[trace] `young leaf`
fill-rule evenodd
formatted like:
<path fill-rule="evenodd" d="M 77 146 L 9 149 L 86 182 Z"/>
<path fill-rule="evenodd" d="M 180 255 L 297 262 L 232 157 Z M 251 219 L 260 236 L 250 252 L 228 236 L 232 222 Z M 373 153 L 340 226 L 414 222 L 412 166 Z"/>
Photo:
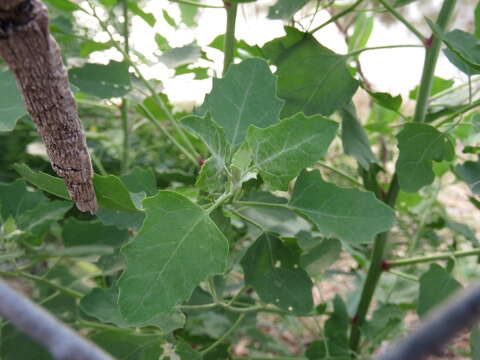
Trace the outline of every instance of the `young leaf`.
<path fill-rule="evenodd" d="M 340 188 L 333 184 L 325 182 L 318 171 L 303 171 L 297 180 L 289 207 L 307 218 L 315 224 L 323 235 L 327 237 L 334 236 L 343 241 L 353 244 L 371 243 L 376 234 L 387 231 L 393 226 L 395 218 L 394 211 L 387 205 L 375 198 L 373 194 L 354 189 Z"/>
<path fill-rule="evenodd" d="M 345 154 L 352 156 L 357 160 L 360 166 L 366 170 L 369 170 L 371 164 L 376 162 L 375 157 L 370 147 L 368 137 L 357 116 L 355 108 L 352 102 L 343 107 L 339 112 L 342 119 L 342 143 Z"/>
<path fill-rule="evenodd" d="M 351 75 L 346 64 L 347 57 L 336 54 L 322 45 L 311 35 L 290 27 L 285 27 L 287 36 L 269 41 L 264 47 L 264 52 L 277 67 L 278 85 L 278 95 L 287 102 L 281 116 L 290 116 L 298 112 L 303 112 L 307 115 L 320 114 L 327 116 L 349 103 L 359 84 Z"/>
<path fill-rule="evenodd" d="M 278 0 L 275 4 L 269 8 L 268 17 L 269 19 L 273 19 L 290 20 L 293 16 L 293 15 L 307 4 L 309 0 Z"/>
<path fill-rule="evenodd" d="M 128 70 L 129 66 L 126 62 L 122 62 L 110 61 L 107 65 L 88 63 L 79 68 L 74 68 L 69 71 L 69 77 L 71 82 L 80 89 L 80 91 L 96 96 L 103 99 L 122 96 L 126 94 L 130 91 L 130 75 Z"/>
<path fill-rule="evenodd" d="M 127 322 L 120 312 L 118 302 L 118 289 L 114 288 L 103 289 L 95 288 L 92 291 L 83 297 L 80 302 L 80 307 L 86 314 L 95 318 L 104 323 L 110 323 L 122 328 L 131 327 L 136 327 L 153 326 L 158 327 L 167 333 L 184 326 L 185 320 L 185 316 L 179 312 L 174 312 L 170 314 L 161 315 L 144 322 Z"/>
<path fill-rule="evenodd" d="M 284 102 L 276 96 L 276 80 L 265 61 L 257 58 L 253 58 L 230 66 L 223 79 L 214 78 L 212 92 L 207 96 L 205 102 L 212 115 L 213 120 L 223 128 L 227 138 L 233 147 L 237 147 L 243 142 L 248 126 L 253 125 L 262 128 L 269 126 L 278 122 L 280 112 Z"/>
<path fill-rule="evenodd" d="M 334 121 L 318 115 L 307 118 L 304 114 L 299 113 L 276 124 L 264 129 L 251 126 L 248 130 L 246 140 L 252 152 L 254 167 L 258 169 L 267 186 L 272 190 L 287 190 L 289 181 L 298 175 L 301 170 L 314 164 L 324 156 L 336 133 L 338 126 Z"/>
<path fill-rule="evenodd" d="M 401 189 L 407 192 L 416 192 L 424 186 L 432 183 L 435 176 L 432 167 L 432 161 L 440 162 L 444 160 L 453 160 L 454 156 L 454 145 L 449 135 L 440 132 L 432 126 L 421 123 L 407 123 L 402 131 L 397 135 L 398 143 L 398 147 L 400 152 L 396 167 L 397 172 Z"/>
<path fill-rule="evenodd" d="M 19 118 L 27 114 L 21 93 L 18 89 L 14 78 L 11 72 L 7 71 L 0 71 L 0 94 L 2 94 L 0 97 L 0 133 L 11 131 L 15 128 L 16 123 Z"/>
<path fill-rule="evenodd" d="M 202 166 L 196 185 L 202 189 L 211 192 L 216 191 L 220 191 L 224 185 L 226 180 L 225 170 L 231 158 L 231 148 L 225 136 L 224 130 L 213 121 L 208 114 L 203 118 L 193 115 L 182 119 L 182 124 L 194 134 L 202 139 L 211 153 L 211 157 Z"/>
<path fill-rule="evenodd" d="M 299 265 L 299 256 L 293 253 L 274 235 L 270 233 L 265 233 L 258 238 L 255 242 L 247 251 L 241 261 L 245 276 L 245 283 L 254 287 L 260 298 L 265 302 L 274 304 L 286 311 L 296 314 L 302 314 L 307 313 L 313 308 L 312 288 L 313 284 L 309 276 Z"/>
<path fill-rule="evenodd" d="M 475 194 L 480 194 L 480 157 L 476 162 L 471 161 L 467 161 L 462 164 L 457 165 L 455 168 L 455 172 L 458 176 L 460 178 L 468 184 L 471 190 Z"/>
<path fill-rule="evenodd" d="M 136 238 L 124 247 L 123 251 L 127 264 L 127 268 L 118 283 L 120 293 L 119 300 L 120 310 L 124 318 L 129 322 L 143 322 L 159 315 L 171 312 L 176 304 L 187 299 L 200 281 L 204 280 L 207 276 L 223 272 L 226 266 L 228 250 L 228 241 L 203 209 L 186 198 L 174 192 L 161 191 L 155 196 L 144 200 L 146 215 L 145 221 Z"/>
<path fill-rule="evenodd" d="M 420 317 L 424 316 L 435 307 L 444 301 L 455 292 L 463 286 L 456 280 L 443 268 L 437 264 L 432 264 L 427 272 L 424 273 L 420 278 L 420 285 L 417 312 Z"/>
<path fill-rule="evenodd" d="M 231 149 L 229 143 L 227 142 L 224 130 L 207 115 L 203 118 L 193 115 L 182 119 L 181 123 L 195 135 L 202 139 L 210 152 L 212 156 L 219 165 L 219 169 L 224 169 L 231 156 Z"/>

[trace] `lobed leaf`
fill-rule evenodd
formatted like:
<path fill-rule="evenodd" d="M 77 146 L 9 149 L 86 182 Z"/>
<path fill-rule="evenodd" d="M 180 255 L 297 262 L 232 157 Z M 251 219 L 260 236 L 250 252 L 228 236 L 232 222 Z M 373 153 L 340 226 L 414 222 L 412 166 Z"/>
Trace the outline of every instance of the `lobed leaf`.
<path fill-rule="evenodd" d="M 255 242 L 247 251 L 241 261 L 245 276 L 245 283 L 252 286 L 256 291 L 262 301 L 274 304 L 286 311 L 296 314 L 302 314 L 307 313 L 313 308 L 312 288 L 313 284 L 307 273 L 300 267 L 298 255 L 291 252 L 282 242 L 279 238 L 270 233 L 265 233 L 258 238 Z"/>
<path fill-rule="evenodd" d="M 276 80 L 265 61 L 257 58 L 252 58 L 237 64 L 231 65 L 222 79 L 214 78 L 212 92 L 205 98 L 205 105 L 212 115 L 212 119 L 224 129 L 227 139 L 234 148 L 241 144 L 246 136 L 247 128 L 252 125 L 262 128 L 278 123 L 280 112 L 284 102 L 276 96 Z"/>
<path fill-rule="evenodd" d="M 285 27 L 286 36 L 268 42 L 263 49 L 268 58 L 277 66 L 278 86 L 278 95 L 286 101 L 282 116 L 290 116 L 301 111 L 307 115 L 321 114 L 327 116 L 349 103 L 358 86 L 358 82 L 352 76 L 346 65 L 347 57 L 337 54 L 322 45 L 311 35 L 290 27 Z"/>
<path fill-rule="evenodd" d="M 203 209 L 186 198 L 174 192 L 161 191 L 155 196 L 144 200 L 146 218 L 137 236 L 122 249 L 127 263 L 127 268 L 118 283 L 120 312 L 128 322 L 142 322 L 172 311 L 175 305 L 187 299 L 198 284 L 208 276 L 223 272 L 226 266 L 228 250 L 228 241 Z"/>
<path fill-rule="evenodd" d="M 421 123 L 408 123 L 397 136 L 398 142 L 398 147 L 400 152 L 396 167 L 397 172 L 401 189 L 406 192 L 417 192 L 420 188 L 433 182 L 435 175 L 432 168 L 432 161 L 440 162 L 444 160 L 453 160 L 454 156 L 454 145 L 451 138 L 446 134 L 440 132 L 432 126 Z"/>

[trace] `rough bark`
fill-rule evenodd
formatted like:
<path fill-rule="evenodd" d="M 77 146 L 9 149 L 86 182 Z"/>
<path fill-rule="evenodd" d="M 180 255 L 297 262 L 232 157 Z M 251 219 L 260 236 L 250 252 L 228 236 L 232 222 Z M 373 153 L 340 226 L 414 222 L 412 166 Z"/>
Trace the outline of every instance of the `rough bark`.
<path fill-rule="evenodd" d="M 71 197 L 79 210 L 94 213 L 97 209 L 96 198 L 92 182 L 93 171 L 82 127 L 78 115 L 75 101 L 69 87 L 67 72 L 62 63 L 59 46 L 48 31 L 48 13 L 44 4 L 39 0 L 0 0 L 0 53 L 15 76 L 18 85 L 22 92 L 27 109 L 35 123 L 39 133 L 44 140 L 53 170 L 64 179 Z"/>

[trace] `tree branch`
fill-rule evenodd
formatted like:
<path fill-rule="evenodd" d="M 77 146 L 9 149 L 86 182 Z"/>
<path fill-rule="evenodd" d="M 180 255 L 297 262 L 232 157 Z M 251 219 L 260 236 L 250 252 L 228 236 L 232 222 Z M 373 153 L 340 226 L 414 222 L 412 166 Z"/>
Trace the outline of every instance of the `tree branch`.
<path fill-rule="evenodd" d="M 42 308 L 12 289 L 4 282 L 0 280 L 0 315 L 10 320 L 13 325 L 25 333 L 30 337 L 47 348 L 54 358 L 60 360 L 113 360 L 113 358 L 95 345 L 87 340 L 83 338 Z"/>
<path fill-rule="evenodd" d="M 443 346 L 462 330 L 470 327 L 480 320 L 480 282 L 466 290 L 449 302 L 432 313 L 422 325 L 417 330 L 412 332 L 408 337 L 374 359 L 375 360 L 419 360 L 424 359 L 430 355 L 437 354 Z"/>

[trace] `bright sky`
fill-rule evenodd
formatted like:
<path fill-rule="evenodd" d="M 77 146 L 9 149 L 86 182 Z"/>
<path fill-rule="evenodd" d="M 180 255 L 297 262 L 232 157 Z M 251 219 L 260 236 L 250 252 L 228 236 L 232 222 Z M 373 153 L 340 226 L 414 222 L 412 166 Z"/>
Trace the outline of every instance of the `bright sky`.
<path fill-rule="evenodd" d="M 151 1 L 144 10 L 155 14 L 157 21 L 154 30 L 139 18 L 133 18 L 132 45 L 148 58 L 155 62 L 157 58 L 153 54 L 157 48 L 154 38 L 154 32 L 158 32 L 168 39 L 171 46 L 183 46 L 195 41 L 201 46 L 207 45 L 218 35 L 224 32 L 226 18 L 224 9 L 201 9 L 198 18 L 198 27 L 193 30 L 183 26 L 179 29 L 174 29 L 165 22 L 162 15 L 162 9 L 166 9 L 175 19 L 180 19 L 180 13 L 177 5 L 164 0 L 160 8 L 157 1 Z M 406 96 L 418 84 L 423 64 L 423 48 L 402 48 L 400 49 L 387 49 L 364 52 L 360 58 L 364 73 L 376 90 Z M 266 19 L 266 4 L 273 4 L 276 0 L 259 0 L 255 3 L 248 3 L 240 5 L 237 18 L 236 37 L 252 45 L 262 45 L 266 42 L 284 34 L 282 21 Z M 211 87 L 211 80 L 192 80 L 191 74 L 173 78 L 173 71 L 161 63 L 151 66 L 143 66 L 142 69 L 147 77 L 152 77 L 162 80 L 167 94 L 173 103 L 198 104 L 202 102 L 205 94 L 209 92 Z M 388 26 L 376 21 L 367 47 L 402 44 L 418 44 L 418 40 L 400 23 Z M 325 46 L 340 54 L 346 53 L 347 47 L 335 24 L 330 24 L 316 33 L 316 38 Z M 445 57 L 441 56 L 438 63 L 436 75 L 448 78 L 453 78 L 459 82 L 465 82 L 466 78 L 450 64 Z M 215 69 L 219 74 L 222 64 L 222 53 L 212 48 L 208 53 L 209 57 L 215 60 Z M 314 27 L 328 20 L 330 15 L 325 11 L 320 11 L 311 26 Z M 419 18 L 423 17 L 415 4 L 407 7 L 410 16 Z M 203 0 L 203 3 L 215 5 L 221 4 L 220 0 Z M 94 61 L 105 62 L 105 55 L 94 56 Z M 431 0 L 432 6 L 440 8 L 441 0 Z M 121 60 L 121 56 L 112 50 L 111 57 Z M 308 26 L 310 19 L 303 21 L 304 26 Z M 98 40 L 106 40 L 100 33 Z"/>

